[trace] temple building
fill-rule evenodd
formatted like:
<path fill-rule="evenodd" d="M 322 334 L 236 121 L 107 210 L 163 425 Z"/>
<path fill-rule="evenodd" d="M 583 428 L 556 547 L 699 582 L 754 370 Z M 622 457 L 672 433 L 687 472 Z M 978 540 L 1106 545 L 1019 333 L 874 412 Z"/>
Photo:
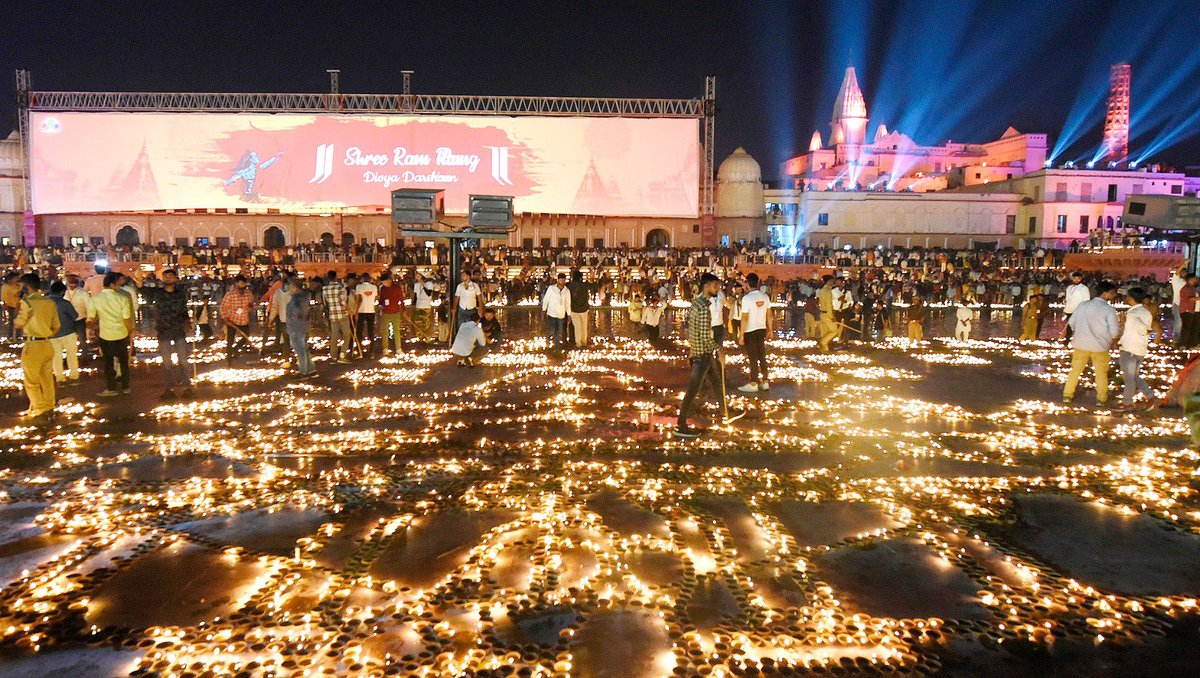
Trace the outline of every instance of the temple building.
<path fill-rule="evenodd" d="M 879 124 L 871 141 L 866 141 L 869 118 L 866 101 L 858 82 L 855 67 L 847 68 L 834 104 L 830 124 L 829 146 L 824 145 L 819 130 L 813 132 L 807 153 L 785 160 L 781 166 L 781 174 L 790 188 L 809 190 L 845 190 L 936 191 L 948 187 L 947 175 L 956 168 L 973 167 L 986 171 L 972 171 L 968 176 L 981 175 L 978 183 L 1022 175 L 1042 167 L 1047 154 L 1047 135 L 1022 133 L 1010 126 L 998 140 L 977 144 L 950 142 L 937 146 L 921 146 L 899 130 L 889 130 L 883 122 Z"/>

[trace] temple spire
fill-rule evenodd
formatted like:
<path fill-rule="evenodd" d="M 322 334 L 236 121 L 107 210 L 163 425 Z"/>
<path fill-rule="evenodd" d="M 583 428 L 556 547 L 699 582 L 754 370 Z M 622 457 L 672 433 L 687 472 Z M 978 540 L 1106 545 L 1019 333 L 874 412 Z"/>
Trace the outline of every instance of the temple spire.
<path fill-rule="evenodd" d="M 831 122 L 835 123 L 846 118 L 867 118 L 865 99 L 857 81 L 856 72 L 854 66 L 848 66 L 835 101 Z"/>
<path fill-rule="evenodd" d="M 859 146 L 864 144 L 868 119 L 865 99 L 857 81 L 856 72 L 854 66 L 848 66 L 835 101 L 831 123 L 831 142 L 835 147 L 842 144 Z"/>

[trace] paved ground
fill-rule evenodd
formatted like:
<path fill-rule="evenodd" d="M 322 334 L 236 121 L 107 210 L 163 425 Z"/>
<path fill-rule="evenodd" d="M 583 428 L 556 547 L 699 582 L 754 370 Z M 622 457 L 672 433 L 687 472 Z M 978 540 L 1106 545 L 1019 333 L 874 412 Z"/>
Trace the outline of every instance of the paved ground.
<path fill-rule="evenodd" d="M 75 389 L 58 427 L 45 432 L 19 426 L 10 355 L 0 430 L 0 676 L 88 675 L 489 674 L 613 676 L 821 672 L 842 675 L 915 672 L 954 675 L 1161 675 L 1189 673 L 1200 658 L 1195 604 L 1200 591 L 1198 460 L 1177 410 L 1137 416 L 1094 409 L 1087 389 L 1070 408 L 1058 403 L 1066 352 L 1054 345 L 1020 346 L 1010 341 L 881 345 L 821 356 L 808 342 L 788 340 L 773 345 L 773 387 L 767 395 L 733 398 L 749 415 L 694 442 L 666 436 L 686 374 L 680 358 L 616 337 L 562 358 L 548 358 L 535 341 L 518 339 L 474 369 L 454 367 L 441 349 L 338 369 L 321 362 L 321 379 L 305 383 L 286 378 L 278 361 L 233 368 L 206 361 L 194 401 L 159 403 L 155 367 L 137 367 L 131 397 L 97 403 L 95 377 Z M 1150 366 L 1160 387 L 1183 358 L 1161 351 Z M 731 385 L 742 383 L 732 356 Z"/>

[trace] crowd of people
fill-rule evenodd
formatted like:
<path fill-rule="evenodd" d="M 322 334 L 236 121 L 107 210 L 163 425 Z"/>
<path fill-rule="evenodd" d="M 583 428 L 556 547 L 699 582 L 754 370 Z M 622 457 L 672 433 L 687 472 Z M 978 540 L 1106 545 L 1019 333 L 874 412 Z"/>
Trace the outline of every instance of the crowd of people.
<path fill-rule="evenodd" d="M 813 339 L 821 351 L 900 335 L 919 342 L 929 333 L 965 340 L 998 309 L 1012 310 L 1021 340 L 1047 339 L 1043 326 L 1053 303 L 1067 316 L 1067 340 L 1080 343 L 1064 396 L 1072 398 L 1077 378 L 1090 362 L 1097 371 L 1099 401 L 1107 402 L 1107 360 L 1095 346 L 1119 339 L 1128 402 L 1147 390 L 1136 380 L 1146 336 L 1163 337 L 1163 308 L 1168 306 L 1172 340 L 1187 348 L 1200 342 L 1200 281 L 1180 269 L 1164 285 L 1146 277 L 1110 282 L 1095 274 L 1066 274 L 1046 260 L 1023 267 L 1026 253 L 907 249 L 815 250 L 812 255 L 829 257 L 832 271 L 791 279 L 740 272 L 764 255 L 755 247 L 706 250 L 538 249 L 487 248 L 467 250 L 460 279 L 450 284 L 437 248 L 426 248 L 430 264 L 383 266 L 381 274 L 329 272 L 305 277 L 286 265 L 250 268 L 237 274 L 212 268 L 168 268 L 159 273 L 119 273 L 97 263 L 94 274 L 83 278 L 58 271 L 44 255 L 31 251 L 4 278 L 0 299 L 6 337 L 21 332 L 30 417 L 43 422 L 53 414 L 56 389 L 79 383 L 79 358 L 99 357 L 106 383 L 101 398 L 128 393 L 136 334 L 156 337 L 163 364 L 164 398 L 191 397 L 194 369 L 189 358 L 194 344 L 224 340 L 225 361 L 232 366 L 270 354 L 287 355 L 299 379 L 317 376 L 309 340 L 319 334 L 327 339 L 329 362 L 342 364 L 423 346 L 447 346 L 462 366 L 474 366 L 478 352 L 504 338 L 497 307 L 538 308 L 551 351 L 588 347 L 597 306 L 625 314 L 633 332 L 661 350 L 675 350 L 671 338 L 673 309 L 688 309 L 684 325 L 694 372 L 679 420 L 681 434 L 690 434 L 686 415 L 702 384 L 716 380 L 715 362 L 703 357 L 732 341 L 745 348 L 749 370 L 742 392 L 769 391 L 765 341 L 779 332 Z M 1093 318 L 1097 298 L 1111 303 L 1118 295 L 1131 307 L 1117 333 Z M 930 307 L 948 308 L 948 328 L 930 322 Z M 1146 325 L 1144 335 L 1125 337 L 1130 328 Z"/>

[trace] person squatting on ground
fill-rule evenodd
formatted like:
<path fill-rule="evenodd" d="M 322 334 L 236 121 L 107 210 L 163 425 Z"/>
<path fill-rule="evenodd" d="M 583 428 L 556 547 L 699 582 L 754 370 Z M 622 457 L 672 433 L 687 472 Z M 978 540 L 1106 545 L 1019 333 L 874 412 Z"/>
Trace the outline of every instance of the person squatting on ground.
<path fill-rule="evenodd" d="M 460 325 L 454 339 L 451 349 L 452 354 L 458 357 L 457 365 L 461 366 L 474 367 L 473 354 L 476 347 L 486 347 L 487 339 L 479 322 L 473 320 L 469 320 Z"/>

